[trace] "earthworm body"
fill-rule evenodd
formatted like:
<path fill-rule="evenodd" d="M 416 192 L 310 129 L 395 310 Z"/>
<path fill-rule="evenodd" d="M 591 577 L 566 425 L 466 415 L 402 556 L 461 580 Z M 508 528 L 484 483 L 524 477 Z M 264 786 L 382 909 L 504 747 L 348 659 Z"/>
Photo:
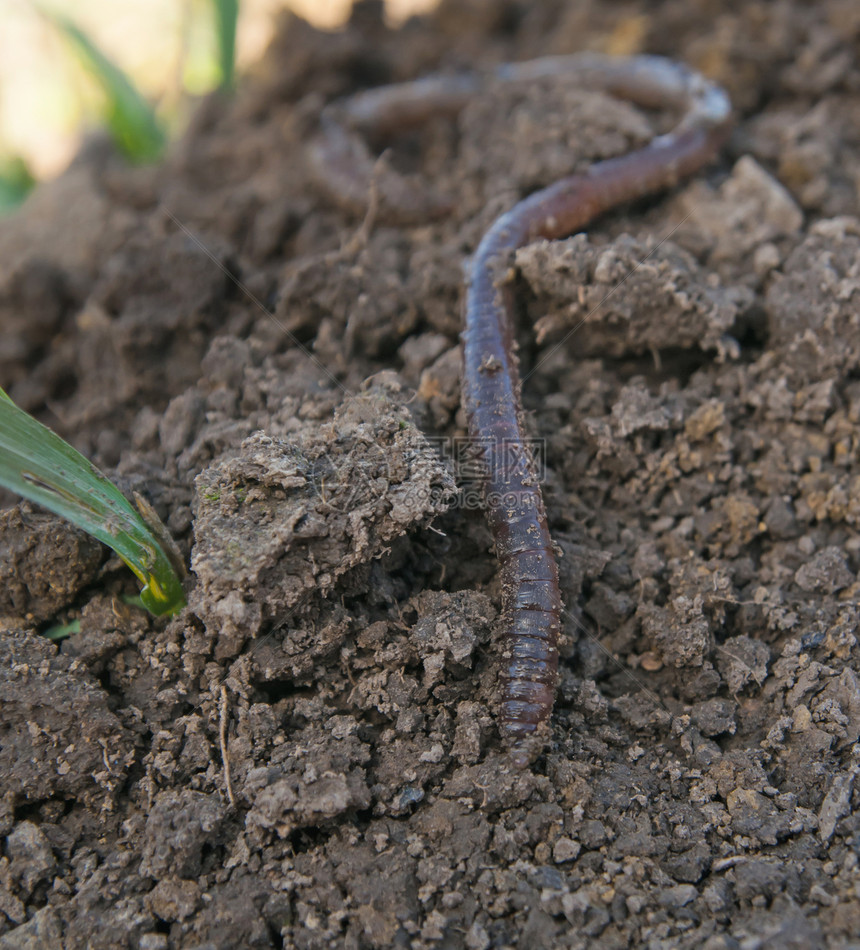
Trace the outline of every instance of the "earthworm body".
<path fill-rule="evenodd" d="M 597 216 L 618 205 L 670 187 L 711 160 L 728 135 L 732 118 L 727 94 L 700 75 L 671 60 L 649 56 L 614 58 L 590 52 L 502 66 L 489 76 L 436 77 L 370 90 L 331 104 L 323 113 L 321 134 L 314 147 L 314 165 L 321 182 L 338 201 L 357 210 L 366 205 L 373 160 L 357 132 L 385 133 L 421 123 L 431 116 L 456 113 L 489 82 L 520 82 L 574 73 L 588 87 L 597 88 L 646 108 L 666 108 L 682 113 L 676 128 L 632 153 L 593 164 L 586 172 L 566 177 L 528 196 L 495 221 L 479 244 L 473 260 L 465 300 L 462 389 L 470 436 L 484 466 L 486 511 L 501 568 L 504 647 L 500 724 L 503 734 L 514 741 L 535 731 L 551 714 L 558 677 L 558 644 L 562 607 L 557 566 L 534 462 L 527 448 L 509 280 L 506 274 L 512 252 L 538 239 L 557 239 L 584 228 Z M 384 213 L 405 222 L 445 213 L 451 206 L 438 196 L 420 198 L 404 179 L 390 173 L 380 200 Z"/>

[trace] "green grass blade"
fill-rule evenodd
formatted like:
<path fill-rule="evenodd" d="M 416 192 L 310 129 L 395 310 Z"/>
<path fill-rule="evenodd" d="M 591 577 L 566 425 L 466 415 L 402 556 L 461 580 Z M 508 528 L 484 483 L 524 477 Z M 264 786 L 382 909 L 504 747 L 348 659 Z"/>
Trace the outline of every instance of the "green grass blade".
<path fill-rule="evenodd" d="M 140 93 L 122 70 L 114 64 L 74 22 L 58 13 L 48 10 L 41 10 L 51 23 L 66 37 L 78 54 L 87 69 L 101 87 L 107 102 L 105 122 L 116 145 L 128 159 L 134 162 L 154 161 L 160 157 L 164 149 L 166 139 L 152 107 Z"/>
<path fill-rule="evenodd" d="M 237 24 L 239 9 L 239 0 L 212 0 L 214 10 L 216 31 L 218 46 L 218 59 L 220 78 L 220 85 L 222 89 L 229 89 L 233 87 L 235 71 L 235 53 Z"/>
<path fill-rule="evenodd" d="M 65 518 L 114 550 L 142 582 L 141 600 L 146 608 L 156 615 L 175 612 L 186 603 L 181 582 L 170 556 L 141 516 L 116 487 L 80 453 L 54 433 L 15 405 L 4 391 L 0 391 L 0 484 L 9 489 Z"/>
<path fill-rule="evenodd" d="M 77 619 L 65 624 L 55 625 L 43 631 L 42 635 L 51 640 L 59 641 L 73 635 L 81 632 L 81 621 Z"/>

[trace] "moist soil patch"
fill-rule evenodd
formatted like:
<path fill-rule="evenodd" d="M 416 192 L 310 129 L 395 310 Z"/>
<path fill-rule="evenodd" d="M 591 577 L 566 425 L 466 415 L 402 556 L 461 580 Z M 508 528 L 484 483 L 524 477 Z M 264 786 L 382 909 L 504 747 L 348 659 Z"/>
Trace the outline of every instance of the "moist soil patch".
<path fill-rule="evenodd" d="M 860 14 L 853 0 L 715 3 L 699 0 L 540 3 L 446 0 L 437 12 L 391 30 L 376 3 L 360 3 L 347 27 L 329 35 L 287 16 L 265 58 L 232 99 L 208 98 L 160 166 L 130 169 L 95 138 L 67 171 L 0 224 L 0 378 L 14 399 L 156 507 L 190 563 L 189 606 L 172 620 L 153 620 L 128 603 L 135 581 L 120 563 L 68 527 L 5 494 L 0 530 L 0 948 L 466 948 L 539 947 L 758 948 L 855 947 L 860 927 L 860 582 L 860 65 Z M 714 166 L 674 191 L 604 217 L 588 234 L 524 248 L 513 262 L 529 425 L 544 448 L 544 487 L 566 605 L 560 690 L 549 733 L 533 746 L 531 766 L 517 769 L 497 733 L 500 589 L 489 533 L 458 455 L 466 430 L 459 400 L 459 334 L 464 264 L 494 216 L 557 176 L 643 144 L 672 120 L 557 81 L 488 90 L 460 113 L 373 141 L 380 179 L 394 171 L 448 201 L 449 213 L 408 225 L 339 205 L 318 179 L 308 148 L 326 101 L 375 85 L 587 48 L 620 54 L 648 51 L 683 60 L 726 86 L 737 111 L 737 128 Z M 56 644 L 43 631 L 75 619 L 81 630 Z"/>

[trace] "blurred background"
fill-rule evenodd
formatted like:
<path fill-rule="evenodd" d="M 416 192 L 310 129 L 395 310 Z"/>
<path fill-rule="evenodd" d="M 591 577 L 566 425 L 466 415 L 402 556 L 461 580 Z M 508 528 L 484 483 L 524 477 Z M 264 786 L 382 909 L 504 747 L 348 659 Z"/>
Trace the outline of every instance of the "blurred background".
<path fill-rule="evenodd" d="M 321 28 L 337 30 L 349 16 L 352 0 L 81 0 L 0 0 L 0 214 L 19 203 L 36 181 L 58 175 L 73 157 L 86 130 L 110 123 L 118 108 L 135 92 L 151 111 L 157 138 L 175 136 L 186 122 L 192 100 L 231 80 L 224 72 L 222 43 L 229 42 L 231 18 L 236 32 L 232 56 L 239 76 L 259 58 L 271 37 L 277 17 L 289 9 Z M 436 5 L 437 0 L 386 0 L 386 16 L 395 24 Z M 138 159 L 152 158 L 153 152 L 144 147 Z"/>

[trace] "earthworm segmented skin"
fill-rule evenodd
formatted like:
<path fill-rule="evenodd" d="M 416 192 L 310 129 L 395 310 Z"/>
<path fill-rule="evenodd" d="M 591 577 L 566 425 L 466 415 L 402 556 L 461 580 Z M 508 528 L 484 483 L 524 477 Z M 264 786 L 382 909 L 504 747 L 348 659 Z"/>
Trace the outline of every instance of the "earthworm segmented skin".
<path fill-rule="evenodd" d="M 675 129 L 631 153 L 594 164 L 586 172 L 566 177 L 522 200 L 494 222 L 481 241 L 474 256 L 465 301 L 462 390 L 471 439 L 483 462 L 487 516 L 501 568 L 504 642 L 500 725 L 505 736 L 518 741 L 550 718 L 557 682 L 562 605 L 556 561 L 535 466 L 528 452 L 510 294 L 505 274 L 512 252 L 538 239 L 557 239 L 586 227 L 595 217 L 620 204 L 672 186 L 710 161 L 730 132 L 731 108 L 725 92 L 683 65 L 650 55 L 616 59 L 589 52 L 503 66 L 494 73 L 495 81 L 524 81 L 574 72 L 583 82 L 644 107 L 673 109 L 683 113 Z M 401 127 L 440 112 L 456 113 L 483 85 L 476 77 L 432 78 L 362 93 L 340 103 L 340 119 L 327 118 L 330 140 L 348 136 L 344 124 L 363 131 Z M 323 144 L 318 153 L 332 193 L 338 194 L 336 150 Z M 399 209 L 405 218 L 416 210 L 414 198 Z M 346 204 L 355 190 L 354 183 L 339 194 Z M 430 212 L 439 204 L 434 197 Z"/>

